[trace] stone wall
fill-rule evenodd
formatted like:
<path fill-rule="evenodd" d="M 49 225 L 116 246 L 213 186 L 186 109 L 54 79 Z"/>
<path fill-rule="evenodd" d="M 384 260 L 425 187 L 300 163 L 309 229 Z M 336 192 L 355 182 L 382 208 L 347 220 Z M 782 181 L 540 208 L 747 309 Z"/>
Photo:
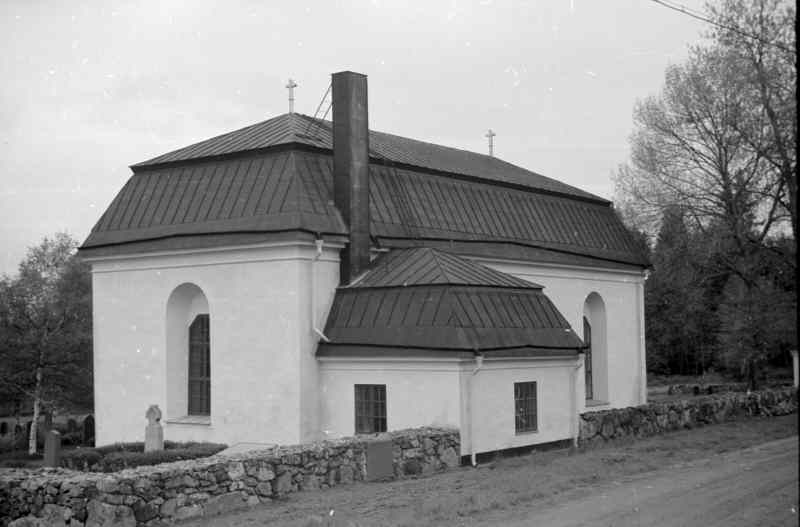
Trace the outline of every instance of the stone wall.
<path fill-rule="evenodd" d="M 746 393 L 732 391 L 718 394 L 650 404 L 640 406 L 584 413 L 580 417 L 580 444 L 589 446 L 610 440 L 631 437 L 645 437 L 669 431 L 695 427 L 734 419 L 740 416 L 761 416 L 784 415 L 797 411 L 797 390 L 790 387 Z"/>
<path fill-rule="evenodd" d="M 369 437 L 359 437 L 245 453 L 232 456 L 220 456 L 137 468 L 109 474 L 75 472 L 66 469 L 10 470 L 0 473 L 0 526 L 79 526 L 83 527 L 118 526 L 126 527 L 165 525 L 181 519 L 214 515 L 265 502 L 292 492 L 324 488 L 372 478 L 368 452 L 375 451 L 375 444 L 390 442 L 394 477 L 443 470 L 459 465 L 459 432 L 451 429 L 422 428 L 387 433 Z"/>
<path fill-rule="evenodd" d="M 696 383 L 693 384 L 675 384 L 669 385 L 667 392 L 670 395 L 677 394 L 700 395 L 708 395 L 716 393 L 733 392 L 742 392 L 747 391 L 747 383 L 710 383 L 706 384 Z"/>

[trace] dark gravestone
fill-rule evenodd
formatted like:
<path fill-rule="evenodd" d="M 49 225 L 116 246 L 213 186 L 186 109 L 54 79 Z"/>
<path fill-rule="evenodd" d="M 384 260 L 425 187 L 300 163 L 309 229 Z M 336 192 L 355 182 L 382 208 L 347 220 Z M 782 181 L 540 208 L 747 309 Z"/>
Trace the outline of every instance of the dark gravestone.
<path fill-rule="evenodd" d="M 367 443 L 366 463 L 367 481 L 373 481 L 390 479 L 394 477 L 392 446 L 392 440 L 387 440 L 383 441 L 371 441 Z"/>
<path fill-rule="evenodd" d="M 60 465 L 61 451 L 61 433 L 55 430 L 49 430 L 46 435 L 44 457 L 45 466 L 50 467 L 57 467 Z"/>
<path fill-rule="evenodd" d="M 95 421 L 92 415 L 88 415 L 83 422 L 83 441 L 84 445 L 93 446 L 95 438 Z"/>

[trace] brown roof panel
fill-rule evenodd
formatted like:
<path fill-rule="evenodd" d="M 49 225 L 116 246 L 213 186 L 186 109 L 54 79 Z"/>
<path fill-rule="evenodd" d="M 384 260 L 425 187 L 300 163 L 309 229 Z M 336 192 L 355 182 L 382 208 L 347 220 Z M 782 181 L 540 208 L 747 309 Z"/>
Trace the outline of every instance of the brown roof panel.
<path fill-rule="evenodd" d="M 138 169 L 103 214 L 82 248 L 185 236 L 298 231 L 343 236 L 348 232 L 332 200 L 333 170 L 330 154 L 299 150 L 278 150 L 252 153 L 248 157 L 209 158 L 182 165 L 158 164 Z M 580 259 L 590 265 L 595 260 L 645 267 L 648 263 L 609 204 L 497 185 L 487 181 L 468 180 L 376 164 L 370 165 L 371 236 L 380 246 L 425 245 L 503 244 L 498 255 L 507 256 L 514 247 L 562 255 L 559 261 Z"/>
<path fill-rule="evenodd" d="M 210 235 L 228 233 L 302 231 L 339 235 L 347 234 L 347 230 L 338 212 L 328 200 L 318 198 L 314 206 L 310 205 L 306 181 L 296 175 L 294 152 L 285 151 L 268 154 L 260 154 L 251 159 L 213 159 L 182 170 L 167 166 L 134 174 L 95 227 L 83 245 L 84 249 L 106 245 L 157 239 L 171 236 Z M 317 172 L 313 177 L 325 177 Z"/>
<path fill-rule="evenodd" d="M 456 256 L 440 250 L 422 247 L 417 248 L 393 250 L 377 258 L 370 266 L 369 270 L 356 279 L 349 287 L 354 288 L 387 287 L 402 287 L 422 285 L 467 285 L 510 288 L 541 288 L 541 286 Z"/>
<path fill-rule="evenodd" d="M 328 345 L 394 346 L 401 347 L 476 351 L 528 347 L 576 350 L 584 349 L 584 345 L 552 303 L 539 289 L 507 289 L 492 287 L 429 285 L 410 288 L 340 288 L 337 292 L 325 329 Z M 504 306 L 503 314 L 497 312 L 498 306 Z M 436 315 L 448 312 L 452 315 L 444 317 Z"/>
<path fill-rule="evenodd" d="M 479 351 L 530 347 L 540 349 L 580 350 L 585 346 L 539 286 L 448 253 L 429 249 L 395 250 L 372 263 L 366 273 L 352 285 L 338 288 L 325 328 L 326 346 L 367 346 Z"/>
<path fill-rule="evenodd" d="M 491 156 L 416 140 L 382 132 L 369 131 L 370 156 L 374 161 L 398 164 L 506 183 L 603 202 L 607 201 L 595 195 Z M 146 167 L 266 149 L 283 145 L 296 144 L 328 150 L 332 150 L 332 122 L 294 113 L 281 115 L 156 157 L 131 166 L 136 170 Z"/>

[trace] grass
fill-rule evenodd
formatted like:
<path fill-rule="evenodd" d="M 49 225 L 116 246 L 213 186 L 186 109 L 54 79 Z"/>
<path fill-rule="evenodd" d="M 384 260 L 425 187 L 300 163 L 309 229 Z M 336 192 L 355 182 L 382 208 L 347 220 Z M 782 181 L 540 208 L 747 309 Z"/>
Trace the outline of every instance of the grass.
<path fill-rule="evenodd" d="M 473 521 L 493 522 L 494 518 L 507 518 L 541 506 L 555 504 L 564 499 L 586 495 L 599 484 L 608 484 L 626 477 L 710 457 L 714 455 L 796 435 L 798 430 L 797 414 L 779 417 L 748 419 L 675 432 L 636 441 L 626 440 L 590 450 L 557 450 L 500 458 L 475 468 L 465 467 L 433 476 L 376 484 L 359 483 L 318 492 L 296 494 L 281 502 L 224 517 L 206 519 L 190 523 L 194 527 L 264 525 L 303 527 L 310 525 L 327 525 L 329 511 L 335 510 L 338 521 L 329 525 L 428 527 L 442 525 L 467 525 Z"/>

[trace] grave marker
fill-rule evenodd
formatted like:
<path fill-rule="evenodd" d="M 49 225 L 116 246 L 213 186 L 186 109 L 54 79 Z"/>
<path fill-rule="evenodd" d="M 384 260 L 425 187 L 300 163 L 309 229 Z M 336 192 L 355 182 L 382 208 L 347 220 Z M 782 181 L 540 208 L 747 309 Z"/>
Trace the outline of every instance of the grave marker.
<path fill-rule="evenodd" d="M 45 466 L 50 467 L 57 467 L 60 465 L 61 453 L 61 434 L 56 430 L 49 430 L 46 434 L 45 444 L 44 459 Z"/>
<path fill-rule="evenodd" d="M 160 420 L 162 416 L 161 411 L 157 405 L 151 405 L 147 410 L 145 417 L 147 418 L 148 422 L 145 433 L 145 442 L 144 451 L 147 452 L 160 450 L 164 450 L 163 429 Z"/>

